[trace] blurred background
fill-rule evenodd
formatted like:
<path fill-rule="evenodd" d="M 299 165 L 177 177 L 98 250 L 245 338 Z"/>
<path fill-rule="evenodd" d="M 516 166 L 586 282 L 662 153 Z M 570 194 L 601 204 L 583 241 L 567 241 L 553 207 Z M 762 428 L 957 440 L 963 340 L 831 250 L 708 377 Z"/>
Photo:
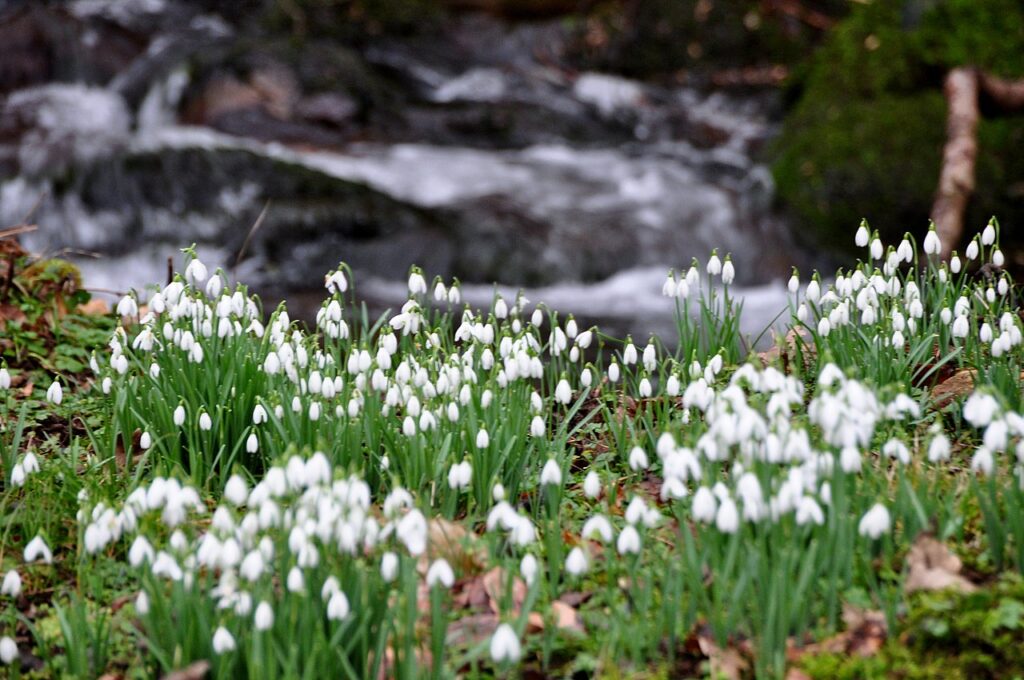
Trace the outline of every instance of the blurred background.
<path fill-rule="evenodd" d="M 786 304 L 784 284 L 794 264 L 805 274 L 853 258 L 853 234 L 863 217 L 889 241 L 925 233 L 939 181 L 948 108 L 942 84 L 953 67 L 971 66 L 1007 80 L 1024 76 L 1024 5 L 1018 0 L 99 0 L 10 2 L 0 2 L 0 228 L 35 224 L 20 238 L 32 251 L 74 257 L 89 289 L 115 292 L 167 279 L 167 259 L 194 241 L 207 264 L 221 265 L 273 302 L 284 298 L 301 316 L 322 297 L 322 275 L 343 259 L 355 269 L 357 291 L 379 307 L 401 303 L 408 266 L 419 263 L 428 276 L 459 277 L 469 302 L 488 304 L 494 282 L 621 334 L 668 333 L 673 304 L 659 295 L 667 268 L 687 268 L 693 257 L 732 253 L 748 331 L 757 334 Z M 978 97 L 976 184 L 962 220 L 969 235 L 997 214 L 1010 266 L 1021 265 L 1018 224 L 1024 215 L 1024 110 Z"/>

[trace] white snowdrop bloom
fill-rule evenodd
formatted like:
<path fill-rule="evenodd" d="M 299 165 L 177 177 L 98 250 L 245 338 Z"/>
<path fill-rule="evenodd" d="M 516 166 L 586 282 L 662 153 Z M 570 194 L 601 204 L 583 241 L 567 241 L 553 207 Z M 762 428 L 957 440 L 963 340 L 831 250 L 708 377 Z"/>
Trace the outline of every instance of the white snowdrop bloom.
<path fill-rule="evenodd" d="M 992 253 L 992 264 L 998 267 L 1002 267 L 1005 263 L 1005 258 L 1001 250 L 997 249 Z"/>
<path fill-rule="evenodd" d="M 873 260 L 880 260 L 883 255 L 883 245 L 881 241 L 876 237 L 871 241 L 870 246 L 870 255 Z"/>
<path fill-rule="evenodd" d="M 928 460 L 933 463 L 947 461 L 950 459 L 951 447 L 950 441 L 946 435 L 940 431 L 932 438 L 929 444 L 927 454 Z"/>
<path fill-rule="evenodd" d="M 575 343 L 581 350 L 585 350 L 591 345 L 593 337 L 593 331 L 589 329 L 580 333 L 576 338 Z"/>
<path fill-rule="evenodd" d="M 805 303 L 801 303 L 797 310 L 797 318 L 800 322 L 805 323 L 807 322 L 809 315 L 808 307 Z"/>
<path fill-rule="evenodd" d="M 638 353 L 634 344 L 629 340 L 623 351 L 622 357 L 624 365 L 628 366 L 636 364 L 638 360 Z"/>
<path fill-rule="evenodd" d="M 962 267 L 962 263 L 958 255 L 954 254 L 950 261 L 949 266 L 950 270 L 953 274 L 957 274 L 961 271 Z"/>
<path fill-rule="evenodd" d="M 155 558 L 155 551 L 149 541 L 143 536 L 139 535 L 134 540 L 129 550 L 128 556 L 131 566 L 137 568 L 143 565 L 147 561 L 152 563 Z"/>
<path fill-rule="evenodd" d="M 967 316 L 958 316 L 953 323 L 951 333 L 954 338 L 966 338 L 969 332 L 969 324 Z"/>
<path fill-rule="evenodd" d="M 539 415 L 535 415 L 531 421 L 530 434 L 534 437 L 539 438 L 544 436 L 546 430 L 544 421 Z"/>
<path fill-rule="evenodd" d="M 417 556 L 423 553 L 426 547 L 428 532 L 428 525 L 422 513 L 417 510 L 411 510 L 397 523 L 396 534 L 400 541 L 404 544 L 411 555 Z"/>
<path fill-rule="evenodd" d="M 477 433 L 475 442 L 478 449 L 485 449 L 489 447 L 490 441 L 489 435 L 486 429 L 481 428 Z"/>
<path fill-rule="evenodd" d="M 427 284 L 422 274 L 419 270 L 415 269 L 410 273 L 408 280 L 408 289 L 410 294 L 412 295 L 427 294 Z"/>
<path fill-rule="evenodd" d="M 596 514 L 588 519 L 584 524 L 581 531 L 581 537 L 587 540 L 599 540 L 605 542 L 612 540 L 613 532 L 612 527 L 607 518 L 600 514 Z"/>
<path fill-rule="evenodd" d="M 823 511 L 818 503 L 810 496 L 804 495 L 797 504 L 795 518 L 797 524 L 801 526 L 811 523 L 821 526 L 825 520 Z"/>
<path fill-rule="evenodd" d="M 910 263 L 913 259 L 913 249 L 908 239 L 904 238 L 897 247 L 896 253 L 900 260 Z"/>
<path fill-rule="evenodd" d="M 859 472 L 862 467 L 862 457 L 859 451 L 854 446 L 845 446 L 840 453 L 840 468 L 846 473 L 851 474 Z"/>
<path fill-rule="evenodd" d="M 264 372 L 269 375 L 274 375 L 280 372 L 281 366 L 281 361 L 276 352 L 270 352 L 264 360 L 263 367 Z"/>
<path fill-rule="evenodd" d="M 1009 290 L 1009 284 L 1006 278 L 1004 277 L 999 280 L 997 287 L 997 291 L 1000 296 L 1006 296 Z"/>
<path fill-rule="evenodd" d="M 728 285 L 732 284 L 735 278 L 735 269 L 730 257 L 729 258 L 728 254 L 722 266 L 722 272 L 721 272 L 723 284 Z"/>
<path fill-rule="evenodd" d="M 8 636 L 3 636 L 0 640 L 0 663 L 6 665 L 10 665 L 18 658 L 20 653 L 15 640 Z"/>
<path fill-rule="evenodd" d="M 349 616 L 351 610 L 348 598 L 340 589 L 332 594 L 328 602 L 326 611 L 328 619 L 338 621 L 343 620 Z"/>
<path fill-rule="evenodd" d="M 0 586 L 0 594 L 16 598 L 20 595 L 22 588 L 22 581 L 20 575 L 16 570 L 12 569 L 7 572 L 3 579 L 2 586 Z"/>
<path fill-rule="evenodd" d="M 812 304 L 816 304 L 820 301 L 821 294 L 820 283 L 816 278 L 809 281 L 805 290 L 805 299 Z"/>
<path fill-rule="evenodd" d="M 145 616 L 149 613 L 150 607 L 149 597 L 145 591 L 140 591 L 135 600 L 134 605 L 135 611 L 141 616 Z"/>
<path fill-rule="evenodd" d="M 787 288 L 788 292 L 792 295 L 796 295 L 798 293 L 800 284 L 799 277 L 797 272 L 795 268 L 787 284 Z"/>
<path fill-rule="evenodd" d="M 981 326 L 979 333 L 979 340 L 983 343 L 990 343 L 993 338 L 993 332 L 991 326 L 987 322 L 983 322 Z"/>
<path fill-rule="evenodd" d="M 633 525 L 628 525 L 623 528 L 618 537 L 616 543 L 616 548 L 620 555 L 631 554 L 637 554 L 640 552 L 641 542 L 639 534 Z M 726 264 L 730 264 L 727 259 Z"/>
<path fill-rule="evenodd" d="M 739 514 L 735 501 L 727 495 L 721 500 L 715 516 L 715 524 L 717 529 L 723 533 L 735 533 L 739 526 Z"/>
<path fill-rule="evenodd" d="M 663 283 L 661 291 L 663 296 L 673 298 L 677 297 L 677 286 L 674 271 L 669 271 L 666 278 L 665 282 Z"/>
<path fill-rule="evenodd" d="M 259 443 L 257 435 L 253 432 L 248 435 L 246 442 L 246 451 L 251 454 L 256 453 L 259 448 Z"/>
<path fill-rule="evenodd" d="M 988 426 L 998 414 L 1000 410 L 999 404 L 993 396 L 984 392 L 975 391 L 967 400 L 964 405 L 963 413 L 966 420 L 972 425 L 977 428 L 982 428 Z"/>
<path fill-rule="evenodd" d="M 562 378 L 557 385 L 555 391 L 555 402 L 562 404 L 569 404 L 572 399 L 572 391 L 568 381 L 564 378 Z"/>
<path fill-rule="evenodd" d="M 617 383 L 620 377 L 620 370 L 619 366 L 617 362 L 613 360 L 608 368 L 607 375 L 608 379 L 612 384 Z"/>
<path fill-rule="evenodd" d="M 528 552 L 522 559 L 520 563 L 520 573 L 527 585 L 531 585 L 534 583 L 538 570 L 538 563 L 534 555 Z"/>
<path fill-rule="evenodd" d="M 891 519 L 890 514 L 886 507 L 880 503 L 876 503 L 872 508 L 867 511 L 858 524 L 858 533 L 863 536 L 866 536 L 872 539 L 877 539 L 890 530 L 891 524 Z"/>
<path fill-rule="evenodd" d="M 930 228 L 923 241 L 923 248 L 925 253 L 931 255 L 938 255 L 941 251 L 941 244 L 938 236 L 934 228 Z"/>
<path fill-rule="evenodd" d="M 199 421 L 199 428 L 204 431 L 209 431 L 212 427 L 212 420 L 209 414 L 205 410 L 200 414 Z"/>
<path fill-rule="evenodd" d="M 543 311 L 539 308 L 535 308 L 531 316 L 531 324 L 535 327 L 539 328 L 543 322 Z"/>
<path fill-rule="evenodd" d="M 949 325 L 953 319 L 953 315 L 952 310 L 948 307 L 944 307 L 940 312 L 940 319 L 943 324 Z"/>
<path fill-rule="evenodd" d="M 642 521 L 647 510 L 647 505 L 642 496 L 634 496 L 628 505 L 624 516 L 628 524 L 636 524 Z"/>
<path fill-rule="evenodd" d="M 973 239 L 969 244 L 965 251 L 965 255 L 968 261 L 972 261 L 978 257 L 979 253 L 979 248 L 977 239 Z"/>
<path fill-rule="evenodd" d="M 1009 434 L 1009 429 L 1006 421 L 1002 419 L 995 419 L 989 424 L 984 433 L 983 440 L 985 447 L 993 451 L 1004 451 L 1007 445 L 1007 441 Z"/>
<path fill-rule="evenodd" d="M 641 378 L 638 388 L 638 392 L 640 397 L 644 398 L 648 398 L 652 396 L 653 391 L 652 386 L 650 381 L 647 377 Z"/>
<path fill-rule="evenodd" d="M 224 496 L 231 504 L 237 507 L 245 504 L 248 497 L 248 486 L 243 477 L 237 474 L 233 474 L 229 479 L 225 487 Z"/>
<path fill-rule="evenodd" d="M 722 269 L 722 264 L 717 254 L 717 250 L 713 250 L 706 266 L 706 272 L 711 276 L 715 276 L 721 273 Z"/>
<path fill-rule="evenodd" d="M 648 458 L 646 452 L 640 446 L 634 446 L 630 452 L 628 460 L 630 468 L 634 471 L 644 470 L 648 468 L 649 464 Z"/>
<path fill-rule="evenodd" d="M 184 425 L 185 420 L 186 416 L 185 409 L 183 405 L 179 404 L 173 413 L 173 421 L 176 427 L 180 427 Z"/>
<path fill-rule="evenodd" d="M 48 388 L 46 395 L 48 401 L 56 405 L 60 405 L 63 399 L 63 390 L 59 380 L 55 379 Z"/>
<path fill-rule="evenodd" d="M 863 222 L 855 233 L 855 244 L 859 247 L 864 247 L 868 245 L 870 235 L 866 226 Z"/>
<path fill-rule="evenodd" d="M 561 469 L 557 462 L 553 458 L 549 458 L 542 469 L 540 477 L 540 485 L 545 486 L 550 485 L 559 487 L 562 483 L 562 474 Z"/>
<path fill-rule="evenodd" d="M 272 606 L 266 601 L 261 601 L 256 608 L 254 616 L 254 628 L 258 631 L 267 631 L 273 626 L 274 620 L 274 614 Z"/>
<path fill-rule="evenodd" d="M 265 564 L 263 556 L 258 550 L 252 550 L 244 557 L 239 568 L 239 574 L 248 581 L 253 582 L 257 581 L 265 571 Z"/>
<path fill-rule="evenodd" d="M 185 273 L 185 277 L 189 284 L 196 286 L 206 281 L 208 277 L 207 266 L 197 258 L 193 258 L 186 267 Z"/>
<path fill-rule="evenodd" d="M 827 337 L 830 333 L 831 329 L 831 325 L 829 319 L 826 317 L 822 317 L 819 321 L 817 327 L 818 334 L 823 337 Z"/>
<path fill-rule="evenodd" d="M 147 450 L 151 447 L 152 443 L 152 439 L 151 435 L 148 431 L 144 431 L 140 437 L 139 445 L 142 450 Z"/>
<path fill-rule="evenodd" d="M 321 406 L 319 402 L 313 401 L 310 405 L 308 409 L 308 416 L 309 420 L 315 422 L 319 420 L 321 412 Z"/>
<path fill-rule="evenodd" d="M 507 623 L 502 623 L 497 627 L 490 640 L 490 655 L 493 661 L 498 664 L 508 662 L 513 663 L 519 660 L 521 653 L 521 648 L 519 640 L 513 628 Z"/>
<path fill-rule="evenodd" d="M 230 632 L 224 626 L 219 626 L 216 630 L 213 636 L 212 645 L 214 652 L 219 655 L 236 650 L 236 641 Z"/>
<path fill-rule="evenodd" d="M 972 471 L 988 476 L 992 474 L 994 467 L 994 459 L 991 450 L 985 446 L 979 446 L 971 460 L 971 467 Z"/>
<path fill-rule="evenodd" d="M 24 562 L 29 563 L 39 560 L 47 564 L 51 564 L 53 559 L 52 553 L 49 547 L 45 541 L 41 536 L 37 535 L 28 543 L 24 551 Z"/>
<path fill-rule="evenodd" d="M 705 523 L 709 523 L 715 519 L 718 505 L 714 495 L 709 488 L 705 486 L 701 486 L 694 494 L 692 504 L 692 514 L 696 520 Z"/>
<path fill-rule="evenodd" d="M 993 225 L 990 221 L 984 229 L 981 236 L 982 244 L 986 246 L 992 245 L 995 241 L 996 232 Z"/>
<path fill-rule="evenodd" d="M 449 488 L 453 490 L 469 488 L 472 480 L 472 469 L 468 459 L 459 463 L 453 464 L 449 470 L 448 479 Z"/>
<path fill-rule="evenodd" d="M 26 476 L 23 465 L 20 463 L 16 463 L 13 468 L 11 475 L 11 483 L 13 487 L 18 488 L 23 486 L 25 482 Z"/>
<path fill-rule="evenodd" d="M 567 571 L 570 575 L 578 577 L 586 572 L 589 566 L 587 558 L 582 549 L 578 547 L 574 547 L 567 556 L 565 566 Z"/>
<path fill-rule="evenodd" d="M 600 495 L 602 489 L 600 479 L 597 473 L 592 470 L 587 473 L 583 483 L 583 489 L 585 494 L 588 498 L 595 499 Z"/>
<path fill-rule="evenodd" d="M 454 574 L 450 565 L 445 559 L 440 558 L 432 562 L 428 569 L 426 576 L 426 582 L 429 588 L 439 585 L 449 589 L 454 583 Z"/>
<path fill-rule="evenodd" d="M 536 531 L 532 522 L 526 517 L 520 514 L 516 514 L 514 522 L 509 535 L 510 541 L 513 545 L 522 547 L 530 545 L 536 539 Z"/>
<path fill-rule="evenodd" d="M 385 582 L 390 583 L 394 581 L 397 576 L 399 564 L 398 557 L 396 553 L 389 551 L 382 556 L 380 568 L 381 576 Z"/>
<path fill-rule="evenodd" d="M 11 388 L 11 377 L 9 372 L 6 366 L 2 366 L 0 369 L 0 389 L 5 390 Z M 98 366 L 96 371 L 94 369 L 94 373 L 98 372 Z M 91 361 L 95 361 L 94 357 Z"/>
<path fill-rule="evenodd" d="M 681 389 L 680 381 L 677 375 L 673 373 L 668 378 L 666 382 L 665 391 L 666 394 L 671 397 L 675 397 L 679 396 Z"/>
<path fill-rule="evenodd" d="M 505 499 L 506 495 L 506 491 L 504 487 L 500 482 L 496 482 L 492 488 L 492 497 L 495 502 L 499 502 Z"/>
<path fill-rule="evenodd" d="M 160 550 L 152 563 L 151 570 L 154 576 L 163 577 L 173 581 L 181 581 L 184 575 L 176 559 L 168 553 Z"/>

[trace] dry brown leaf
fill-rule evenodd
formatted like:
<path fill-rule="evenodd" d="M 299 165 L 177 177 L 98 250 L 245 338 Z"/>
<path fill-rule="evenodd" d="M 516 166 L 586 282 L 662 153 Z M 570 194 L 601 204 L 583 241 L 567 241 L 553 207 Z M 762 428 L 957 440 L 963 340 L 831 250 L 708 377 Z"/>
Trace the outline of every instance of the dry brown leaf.
<path fill-rule="evenodd" d="M 904 585 L 905 592 L 909 593 L 922 590 L 939 590 L 950 588 L 966 593 L 976 591 L 976 586 L 960 574 L 963 562 L 943 544 L 931 535 L 921 534 L 911 547 L 907 558 L 909 572 Z"/>
<path fill-rule="evenodd" d="M 961 369 L 949 378 L 935 386 L 930 393 L 936 408 L 943 408 L 953 402 L 958 398 L 969 395 L 973 391 L 975 369 Z"/>
<path fill-rule="evenodd" d="M 500 621 L 499 617 L 491 611 L 459 618 L 449 624 L 446 639 L 449 645 L 473 645 L 489 638 L 495 631 Z"/>
<path fill-rule="evenodd" d="M 569 605 L 560 601 L 556 600 L 552 602 L 551 608 L 555 615 L 555 619 L 557 628 L 562 629 L 574 630 L 582 632 L 583 626 L 580 620 L 576 609 Z"/>
<path fill-rule="evenodd" d="M 811 676 L 805 672 L 799 669 L 795 668 L 789 668 L 785 676 L 785 680 L 812 680 Z"/>
<path fill-rule="evenodd" d="M 749 666 L 748 662 L 737 649 L 730 647 L 723 649 L 719 647 L 711 638 L 704 635 L 699 635 L 697 640 L 700 651 L 709 660 L 711 667 L 711 676 L 717 678 L 725 678 L 729 680 L 740 680 Z"/>
<path fill-rule="evenodd" d="M 431 562 L 437 559 L 445 559 L 456 572 L 466 573 L 479 571 L 484 561 L 484 554 L 476 545 L 476 536 L 460 525 L 442 518 L 435 518 L 428 521 L 428 548 L 417 564 L 418 570 L 425 574 Z"/>
<path fill-rule="evenodd" d="M 877 653 L 885 643 L 888 631 L 884 614 L 876 610 L 865 610 L 844 604 L 842 616 L 846 629 L 840 633 L 817 643 L 800 647 L 788 647 L 787 652 L 787 659 L 793 663 L 806 655 L 828 654 L 855 655 L 863 657 L 870 657 Z"/>
<path fill-rule="evenodd" d="M 173 671 L 163 676 L 163 680 L 203 680 L 208 674 L 211 666 L 209 661 L 201 660 L 191 664 L 185 668 Z"/>

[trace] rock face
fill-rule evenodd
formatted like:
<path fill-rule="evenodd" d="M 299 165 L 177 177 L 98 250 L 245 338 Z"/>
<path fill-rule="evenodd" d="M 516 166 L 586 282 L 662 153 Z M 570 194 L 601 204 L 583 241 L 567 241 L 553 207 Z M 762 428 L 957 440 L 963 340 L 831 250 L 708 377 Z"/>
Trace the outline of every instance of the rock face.
<path fill-rule="evenodd" d="M 127 8 L 115 2 L 80 0 L 69 11 L 57 8 L 0 13 L 0 33 L 25 46 L 17 59 L 0 53 L 0 86 L 15 90 L 0 106 L 0 175 L 16 178 L 0 183 L 0 223 L 18 220 L 38 201 L 36 247 L 70 247 L 121 255 L 159 246 L 169 254 L 191 242 L 214 245 L 231 261 L 266 204 L 270 210 L 246 249 L 246 277 L 286 291 L 317 284 L 317 274 L 345 259 L 360 273 L 399 280 L 414 261 L 433 273 L 474 281 L 537 285 L 606 279 L 625 269 L 682 267 L 716 247 L 734 254 L 740 281 L 764 280 L 784 272 L 766 252 L 782 252 L 786 235 L 771 211 L 772 181 L 755 156 L 772 129 L 764 101 L 703 94 L 691 89 L 644 84 L 604 74 L 574 72 L 561 64 L 558 23 L 506 24 L 490 16 L 470 16 L 448 21 L 438 35 L 378 39 L 364 46 L 274 40 L 207 12 L 200 4 L 150 0 Z M 75 76 L 35 53 L 50 45 L 54 29 L 89 31 L 124 48 Z"/>

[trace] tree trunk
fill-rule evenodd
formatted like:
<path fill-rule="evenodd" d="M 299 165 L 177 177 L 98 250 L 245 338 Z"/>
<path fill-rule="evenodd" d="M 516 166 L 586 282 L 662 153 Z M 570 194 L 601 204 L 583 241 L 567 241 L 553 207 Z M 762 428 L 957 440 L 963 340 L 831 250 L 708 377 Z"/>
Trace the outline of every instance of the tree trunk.
<path fill-rule="evenodd" d="M 963 218 L 968 200 L 974 188 L 977 150 L 977 138 L 976 133 L 980 115 L 978 102 L 979 80 L 977 71 L 972 68 L 954 68 L 946 77 L 944 91 L 948 105 L 947 140 L 944 148 L 938 188 L 931 214 L 942 248 L 941 257 L 946 260 L 960 240 L 963 229 Z"/>

